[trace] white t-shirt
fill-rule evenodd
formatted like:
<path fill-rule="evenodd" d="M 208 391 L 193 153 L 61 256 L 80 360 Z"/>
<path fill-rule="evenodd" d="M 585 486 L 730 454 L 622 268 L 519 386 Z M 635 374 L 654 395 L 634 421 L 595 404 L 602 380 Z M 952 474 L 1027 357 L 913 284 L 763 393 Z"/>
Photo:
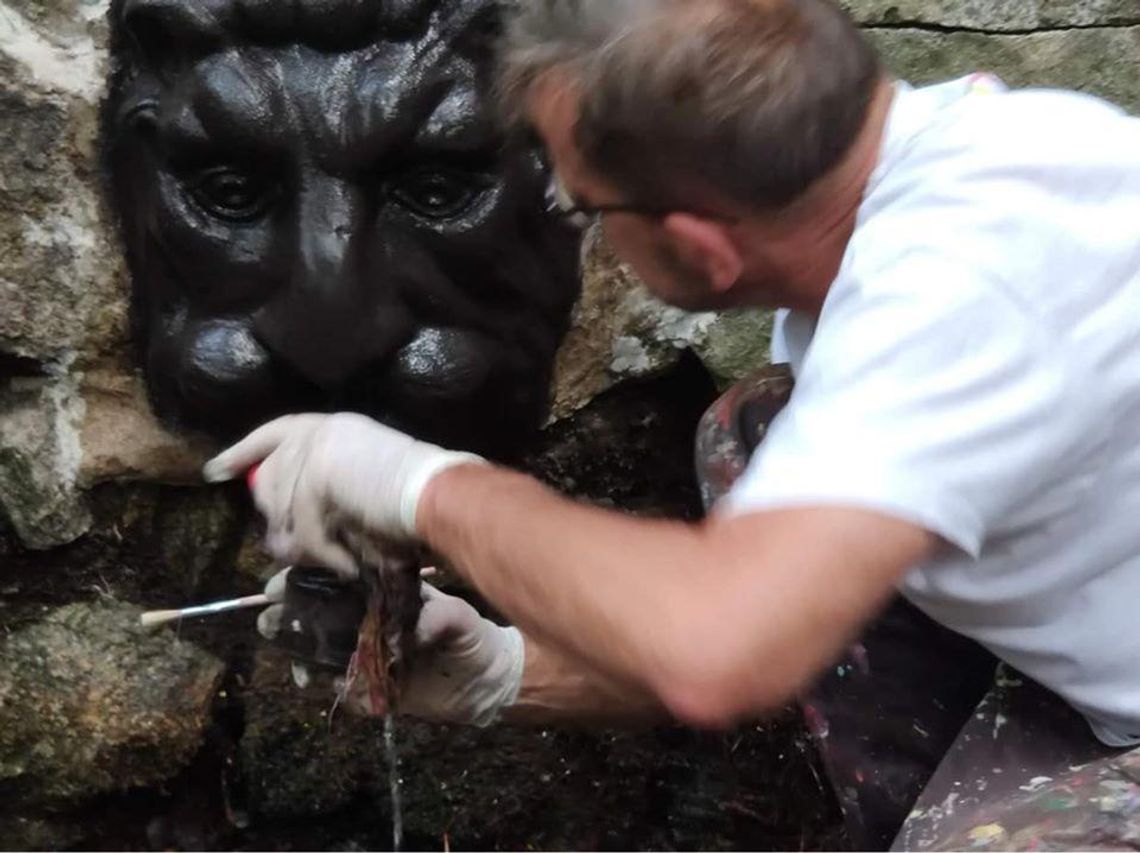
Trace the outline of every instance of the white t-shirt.
<path fill-rule="evenodd" d="M 919 90 L 899 84 L 880 164 L 873 175 L 851 243 L 818 319 L 785 314 L 776 348 L 792 362 L 798 387 L 721 509 L 735 513 L 793 505 L 851 505 L 879 510 L 920 524 L 957 547 L 948 556 L 913 570 L 900 585 L 904 595 L 940 623 L 977 640 L 1010 664 L 1057 692 L 1087 717 L 1099 738 L 1115 746 L 1140 742 L 1140 121 L 1093 97 L 1055 91 L 1009 91 L 970 78 Z"/>

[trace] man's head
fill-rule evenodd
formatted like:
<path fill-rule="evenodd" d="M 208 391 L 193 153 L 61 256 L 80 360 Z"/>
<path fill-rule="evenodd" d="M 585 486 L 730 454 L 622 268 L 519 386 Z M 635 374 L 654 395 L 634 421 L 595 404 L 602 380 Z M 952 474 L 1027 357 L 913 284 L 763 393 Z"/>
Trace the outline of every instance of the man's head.
<path fill-rule="evenodd" d="M 105 151 L 133 280 L 135 331 L 152 400 L 163 418 L 225 439 L 285 411 L 345 409 L 363 412 L 429 439 L 487 452 L 508 451 L 542 422 L 554 356 L 577 294 L 579 235 L 545 213 L 546 172 L 536 151 L 523 140 L 505 137 L 492 109 L 493 53 L 501 19 L 494 0 L 114 0 L 111 6 L 113 75 L 104 114 Z"/>
<path fill-rule="evenodd" d="M 508 30 L 500 84 L 512 120 L 531 124 L 541 135 L 572 205 L 603 209 L 606 232 L 617 250 L 661 297 L 686 307 L 719 307 L 747 303 L 795 304 L 805 287 L 817 285 L 829 265 L 804 256 L 831 238 L 842 196 L 856 192 L 847 164 L 884 88 L 880 63 L 852 21 L 830 0 L 534 0 L 523 5 Z"/>

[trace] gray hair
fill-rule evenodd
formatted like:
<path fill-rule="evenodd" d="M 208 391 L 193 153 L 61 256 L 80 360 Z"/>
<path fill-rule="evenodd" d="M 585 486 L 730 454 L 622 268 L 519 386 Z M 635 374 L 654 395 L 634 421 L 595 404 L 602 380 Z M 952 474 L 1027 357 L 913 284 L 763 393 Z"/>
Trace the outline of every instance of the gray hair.
<path fill-rule="evenodd" d="M 831 0 L 519 0 L 505 35 L 500 80 L 501 100 L 511 121 L 522 122 L 533 87 L 552 73 L 576 87 L 581 102 L 575 142 L 588 164 L 638 202 L 661 206 L 691 204 L 693 190 L 716 194 L 760 209 L 779 208 L 794 199 L 841 160 L 861 130 L 882 71 L 879 60 L 852 20 Z"/>

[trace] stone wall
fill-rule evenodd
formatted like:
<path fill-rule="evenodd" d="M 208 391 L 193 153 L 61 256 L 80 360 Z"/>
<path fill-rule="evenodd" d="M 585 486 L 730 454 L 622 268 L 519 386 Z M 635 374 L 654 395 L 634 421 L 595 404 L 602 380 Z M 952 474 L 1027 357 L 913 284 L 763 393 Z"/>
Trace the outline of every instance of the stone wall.
<path fill-rule="evenodd" d="M 276 844 L 271 827 L 283 822 L 308 843 L 381 843 L 365 829 L 328 830 L 377 788 L 371 732 L 340 734 L 334 744 L 313 735 L 326 722 L 321 701 L 293 707 L 280 663 L 256 651 L 249 620 L 188 627 L 183 636 L 138 637 L 130 626 L 137 610 L 253 591 L 266 567 L 249 537 L 249 506 L 241 490 L 198 487 L 197 467 L 209 450 L 156 424 L 131 361 L 123 264 L 99 189 L 96 119 L 105 61 L 105 0 L 0 0 L 0 784 L 0 847 L 137 842 L 140 831 L 154 848 L 236 843 L 216 828 L 257 830 L 244 843 Z M 832 843 L 833 812 L 813 781 L 798 733 L 750 729 L 725 742 L 676 733 L 643 738 L 545 733 L 475 737 L 423 728 L 412 733 L 422 757 L 415 796 L 432 800 L 414 816 L 411 825 L 438 844 L 449 825 L 484 843 L 635 846 L 791 846 Z M 688 430 L 715 391 L 764 360 L 770 319 L 762 313 L 689 315 L 657 305 L 595 240 L 586 245 L 585 293 L 560 358 L 552 426 L 529 464 L 550 482 L 593 500 L 636 511 L 685 516 L 699 511 L 688 471 Z M 899 74 L 918 84 L 976 70 L 995 70 L 1013 84 L 1065 86 L 1100 94 L 1140 112 L 1140 0 L 850 0 L 849 6 Z M 779 796 L 790 789 L 819 802 L 818 809 L 788 816 Z M 465 767 L 481 768 L 504 792 L 502 801 L 465 780 Z M 546 793 L 523 794 L 533 774 L 555 799 L 547 824 L 534 820 Z M 633 822 L 642 809 L 654 835 Z"/>
<path fill-rule="evenodd" d="M 918 85 L 975 71 L 995 71 L 1012 86 L 1039 86 L 1077 89 L 1105 97 L 1135 112 L 1140 112 L 1140 3 L 1135 0 L 846 0 L 846 5 L 865 28 L 897 74 Z"/>
<path fill-rule="evenodd" d="M 103 481 L 130 479 L 190 482 L 204 450 L 163 431 L 151 418 L 130 359 L 122 262 L 100 198 L 95 150 L 97 109 L 105 60 L 105 0 L 5 0 L 0 3 L 0 124 L 7 132 L 0 153 L 0 465 L 0 505 L 22 543 L 38 549 L 71 542 L 89 528 L 83 490 Z M 1140 111 L 1140 2 L 1128 0 L 849 0 L 849 6 L 900 75 L 918 84 L 974 70 L 995 70 L 1015 85 L 1068 86 L 1103 95 Z M 760 315 L 686 316 L 653 303 L 602 251 L 593 250 L 587 265 L 587 295 L 579 309 L 578 326 L 563 350 L 554 416 L 565 416 L 618 379 L 652 374 L 673 362 L 683 349 L 695 349 L 722 383 L 758 359 L 764 348 L 766 320 Z"/>

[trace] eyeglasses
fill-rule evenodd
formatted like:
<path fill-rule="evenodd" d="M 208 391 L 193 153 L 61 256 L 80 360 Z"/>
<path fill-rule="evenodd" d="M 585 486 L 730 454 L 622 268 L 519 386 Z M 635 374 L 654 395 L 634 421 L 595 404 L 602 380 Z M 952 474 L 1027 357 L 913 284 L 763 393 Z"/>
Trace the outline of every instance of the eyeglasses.
<path fill-rule="evenodd" d="M 558 175 L 552 172 L 545 196 L 547 212 L 563 220 L 575 228 L 584 229 L 596 222 L 599 217 L 608 213 L 627 213 L 658 218 L 662 218 L 676 211 L 670 208 L 624 203 L 607 204 L 594 206 L 579 204 L 568 191 Z"/>
<path fill-rule="evenodd" d="M 560 177 L 553 170 L 545 195 L 547 213 L 563 220 L 575 228 L 586 229 L 597 221 L 602 215 L 610 213 L 625 213 L 661 219 L 675 213 L 686 213 L 730 224 L 739 222 L 736 218 L 694 209 L 668 206 L 658 206 L 627 203 L 617 203 L 592 206 L 578 203 L 566 188 Z"/>

